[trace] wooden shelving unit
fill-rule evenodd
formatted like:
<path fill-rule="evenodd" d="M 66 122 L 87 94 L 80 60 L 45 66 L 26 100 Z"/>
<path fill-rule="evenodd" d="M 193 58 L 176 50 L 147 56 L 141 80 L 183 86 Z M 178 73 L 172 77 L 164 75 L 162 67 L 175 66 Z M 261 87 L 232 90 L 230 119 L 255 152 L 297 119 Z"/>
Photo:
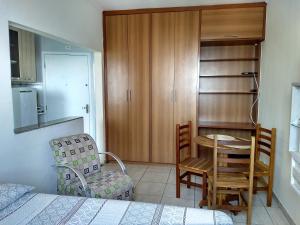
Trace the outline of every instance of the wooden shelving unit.
<path fill-rule="evenodd" d="M 223 58 L 225 59 L 201 59 L 200 62 L 225 62 L 240 61 L 257 61 L 260 59 L 256 58 L 227 58 L 229 59 Z"/>
<path fill-rule="evenodd" d="M 251 131 L 256 129 L 252 123 L 243 123 L 225 122 L 220 122 L 204 121 L 200 121 L 198 127 L 198 128 L 202 128 L 219 129 L 226 129 L 233 130 L 231 129 L 238 130 L 242 130 Z"/>
<path fill-rule="evenodd" d="M 201 75 L 198 77 L 203 78 L 253 78 L 253 76 L 257 77 L 259 75 L 250 75 L 246 74 L 248 75 Z"/>
<path fill-rule="evenodd" d="M 210 45 L 205 44 L 201 44 L 201 51 L 198 99 L 198 134 L 222 134 L 233 135 L 243 137 L 250 137 L 255 131 L 255 127 L 250 118 L 251 106 L 257 97 L 257 88 L 255 80 L 259 83 L 260 77 L 260 44 L 257 42 L 250 42 L 244 43 L 238 42 L 235 44 L 231 41 L 226 46 L 226 42 L 216 44 L 210 43 Z M 257 121 L 257 104 L 255 104 L 252 111 L 253 120 Z M 252 74 L 242 74 L 244 73 L 254 73 Z"/>
<path fill-rule="evenodd" d="M 244 91 L 207 91 L 209 92 L 205 91 L 200 91 L 199 94 L 236 94 L 240 95 L 240 94 L 244 95 L 248 95 L 257 94 L 257 92 L 253 92 L 249 91 L 250 92 Z"/>

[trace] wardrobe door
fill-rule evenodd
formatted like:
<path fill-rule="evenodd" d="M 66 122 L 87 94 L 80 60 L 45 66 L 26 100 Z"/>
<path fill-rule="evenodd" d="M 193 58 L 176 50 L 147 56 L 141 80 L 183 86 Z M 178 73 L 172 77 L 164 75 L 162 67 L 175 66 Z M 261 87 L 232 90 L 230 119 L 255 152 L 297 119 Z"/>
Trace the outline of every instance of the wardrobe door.
<path fill-rule="evenodd" d="M 106 19 L 106 89 L 107 92 L 106 99 L 107 139 L 107 150 L 117 155 L 124 160 L 128 160 L 128 108 L 129 93 L 128 92 L 128 59 L 127 20 L 127 16 L 107 16 Z"/>
<path fill-rule="evenodd" d="M 197 105 L 197 88 L 199 69 L 199 31 L 199 26 L 200 20 L 198 11 L 187 11 L 185 12 L 180 12 L 176 13 L 175 22 L 175 86 L 174 91 L 175 89 L 174 120 L 175 124 L 181 123 L 185 123 L 191 119 L 193 126 L 193 136 L 197 136 L 197 128 L 196 130 L 197 123 L 196 119 Z"/>
<path fill-rule="evenodd" d="M 129 148 L 128 157 L 130 161 L 138 161 L 149 162 L 149 141 L 150 123 L 149 125 L 150 117 L 150 109 L 149 105 L 150 97 L 150 82 L 149 69 L 150 35 L 150 14 L 137 14 L 128 16 L 128 43 L 129 59 L 128 63 L 129 67 L 129 90 L 130 88 L 129 97 L 129 129 L 130 133 L 129 138 Z"/>
<path fill-rule="evenodd" d="M 173 104 L 174 94 L 173 90 L 174 86 L 174 53 L 175 13 L 152 13 L 152 51 L 151 55 L 152 67 L 151 66 L 152 74 L 152 162 L 165 163 L 175 163 L 174 137 L 173 135 L 174 129 Z"/>

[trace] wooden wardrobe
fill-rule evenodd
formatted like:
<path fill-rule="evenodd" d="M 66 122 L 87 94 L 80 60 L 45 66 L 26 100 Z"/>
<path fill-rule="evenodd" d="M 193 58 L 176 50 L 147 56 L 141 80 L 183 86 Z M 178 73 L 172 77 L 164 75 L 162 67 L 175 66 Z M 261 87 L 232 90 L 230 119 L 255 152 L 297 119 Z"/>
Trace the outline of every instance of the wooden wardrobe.
<path fill-rule="evenodd" d="M 105 87 L 106 149 L 116 154 L 124 161 L 167 163 L 175 163 L 175 124 L 191 120 L 193 124 L 193 136 L 198 135 L 199 91 L 201 46 L 203 40 L 208 42 L 229 41 L 236 39 L 242 40 L 264 38 L 264 33 L 259 24 L 264 24 L 264 16 L 257 19 L 257 15 L 261 12 L 265 13 L 265 4 L 245 4 L 246 10 L 241 5 L 227 5 L 220 7 L 205 6 L 180 8 L 115 11 L 104 12 L 104 43 Z M 237 19 L 240 19 L 239 27 L 235 24 Z M 194 145 L 193 154 L 197 153 Z M 228 23 L 234 25 L 228 27 Z M 201 28 L 204 22 L 204 29 Z"/>

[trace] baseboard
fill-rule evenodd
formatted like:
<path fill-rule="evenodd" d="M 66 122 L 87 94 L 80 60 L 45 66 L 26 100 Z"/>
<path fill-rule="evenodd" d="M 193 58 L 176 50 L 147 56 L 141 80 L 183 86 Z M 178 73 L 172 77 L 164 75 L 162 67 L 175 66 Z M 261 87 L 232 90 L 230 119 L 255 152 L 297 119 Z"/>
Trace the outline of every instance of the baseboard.
<path fill-rule="evenodd" d="M 291 217 L 286 209 L 282 204 L 277 197 L 273 191 L 273 196 L 277 201 L 279 205 L 279 206 L 281 209 L 283 213 L 287 219 L 290 224 L 292 225 L 296 225 L 296 224 Z"/>

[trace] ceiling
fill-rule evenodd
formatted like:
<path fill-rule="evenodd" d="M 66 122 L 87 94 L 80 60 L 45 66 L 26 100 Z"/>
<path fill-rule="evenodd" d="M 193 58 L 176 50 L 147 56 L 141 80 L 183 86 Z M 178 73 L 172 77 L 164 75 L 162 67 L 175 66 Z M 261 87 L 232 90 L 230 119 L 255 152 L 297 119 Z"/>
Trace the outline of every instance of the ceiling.
<path fill-rule="evenodd" d="M 126 9 L 149 8 L 154 8 L 169 7 L 192 6 L 202 5 L 223 4 L 238 3 L 257 2 L 261 2 L 264 0 L 88 0 L 90 1 L 98 8 L 102 10 L 119 10 Z"/>

